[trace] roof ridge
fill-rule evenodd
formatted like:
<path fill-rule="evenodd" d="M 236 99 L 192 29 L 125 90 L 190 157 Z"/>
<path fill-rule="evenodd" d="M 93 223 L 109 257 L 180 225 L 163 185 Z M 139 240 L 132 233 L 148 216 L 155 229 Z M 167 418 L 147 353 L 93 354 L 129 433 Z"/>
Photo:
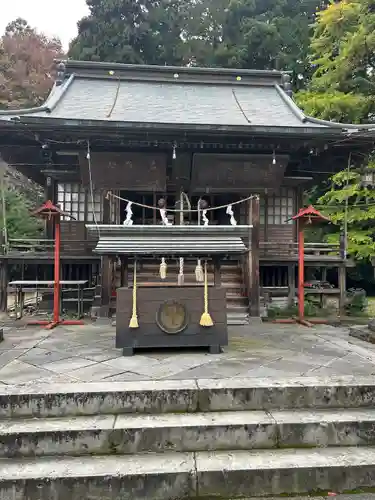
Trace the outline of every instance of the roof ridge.
<path fill-rule="evenodd" d="M 130 64 L 113 62 L 99 61 L 89 61 L 69 60 L 55 61 L 58 63 L 64 63 L 66 71 L 72 70 L 79 75 L 79 70 L 83 69 L 88 70 L 100 70 L 104 72 L 119 70 L 128 71 L 166 73 L 178 71 L 187 74 L 192 74 L 221 75 L 240 75 L 270 77 L 272 78 L 277 77 L 281 78 L 284 74 L 289 72 L 274 70 L 245 69 L 235 68 L 210 67 L 162 65 L 142 64 Z"/>

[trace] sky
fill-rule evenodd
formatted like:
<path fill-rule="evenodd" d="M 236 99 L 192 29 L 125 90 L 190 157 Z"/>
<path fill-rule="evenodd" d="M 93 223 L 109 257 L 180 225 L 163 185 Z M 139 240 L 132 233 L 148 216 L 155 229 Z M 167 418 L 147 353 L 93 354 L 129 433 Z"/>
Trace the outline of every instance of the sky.
<path fill-rule="evenodd" d="M 0 34 L 2 34 L 7 24 L 17 18 L 21 17 L 27 20 L 30 25 L 50 36 L 57 36 L 62 41 L 64 49 L 67 49 L 71 39 L 75 37 L 77 33 L 77 21 L 88 13 L 88 9 L 85 0 L 0 0 L 1 9 L 0 22 Z"/>

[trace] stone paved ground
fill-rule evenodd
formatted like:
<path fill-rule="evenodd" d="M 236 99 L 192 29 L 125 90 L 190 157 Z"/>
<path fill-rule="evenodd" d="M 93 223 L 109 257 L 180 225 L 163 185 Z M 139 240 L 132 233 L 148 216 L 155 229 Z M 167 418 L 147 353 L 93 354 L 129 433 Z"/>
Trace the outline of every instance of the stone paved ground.
<path fill-rule="evenodd" d="M 5 340 L 0 345 L 0 383 L 5 384 L 25 384 L 38 382 L 119 381 L 158 379 L 179 379 L 245 377 L 281 377 L 301 375 L 312 376 L 349 375 L 375 375 L 375 346 L 349 337 L 347 328 L 336 328 L 328 326 L 317 326 L 310 328 L 294 325 L 279 325 L 269 324 L 230 328 L 230 344 L 221 355 L 212 355 L 204 351 L 150 351 L 130 357 L 121 357 L 121 351 L 114 348 L 115 327 L 102 325 L 88 324 L 83 326 L 63 327 L 50 331 L 28 327 L 16 329 L 10 328 L 5 331 Z"/>

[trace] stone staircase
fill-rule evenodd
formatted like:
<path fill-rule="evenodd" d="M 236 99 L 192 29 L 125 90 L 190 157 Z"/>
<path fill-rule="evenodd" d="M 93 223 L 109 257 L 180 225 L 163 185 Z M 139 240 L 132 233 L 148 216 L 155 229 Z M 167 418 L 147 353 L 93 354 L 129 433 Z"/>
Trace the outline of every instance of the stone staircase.
<path fill-rule="evenodd" d="M 73 384 L 26 387 L 1 387 L 0 394 L 0 500 L 125 500 L 220 499 L 313 494 L 328 492 L 370 490 L 375 487 L 375 378 L 350 378 L 338 380 L 303 379 L 286 381 L 249 379 L 150 381 L 144 382 Z"/>

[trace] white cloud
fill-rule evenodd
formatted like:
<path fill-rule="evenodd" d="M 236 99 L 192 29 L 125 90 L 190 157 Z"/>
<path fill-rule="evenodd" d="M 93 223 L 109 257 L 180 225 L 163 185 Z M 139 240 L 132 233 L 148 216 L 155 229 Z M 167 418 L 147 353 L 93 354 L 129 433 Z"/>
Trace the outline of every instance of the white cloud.
<path fill-rule="evenodd" d="M 0 18 L 0 33 L 3 33 L 5 28 L 8 23 L 19 17 L 26 19 L 31 26 L 34 27 L 50 36 L 56 36 L 60 38 L 66 50 L 71 39 L 75 37 L 77 33 L 77 22 L 88 13 L 88 8 L 85 0 L 0 0 L 1 15 Z"/>

